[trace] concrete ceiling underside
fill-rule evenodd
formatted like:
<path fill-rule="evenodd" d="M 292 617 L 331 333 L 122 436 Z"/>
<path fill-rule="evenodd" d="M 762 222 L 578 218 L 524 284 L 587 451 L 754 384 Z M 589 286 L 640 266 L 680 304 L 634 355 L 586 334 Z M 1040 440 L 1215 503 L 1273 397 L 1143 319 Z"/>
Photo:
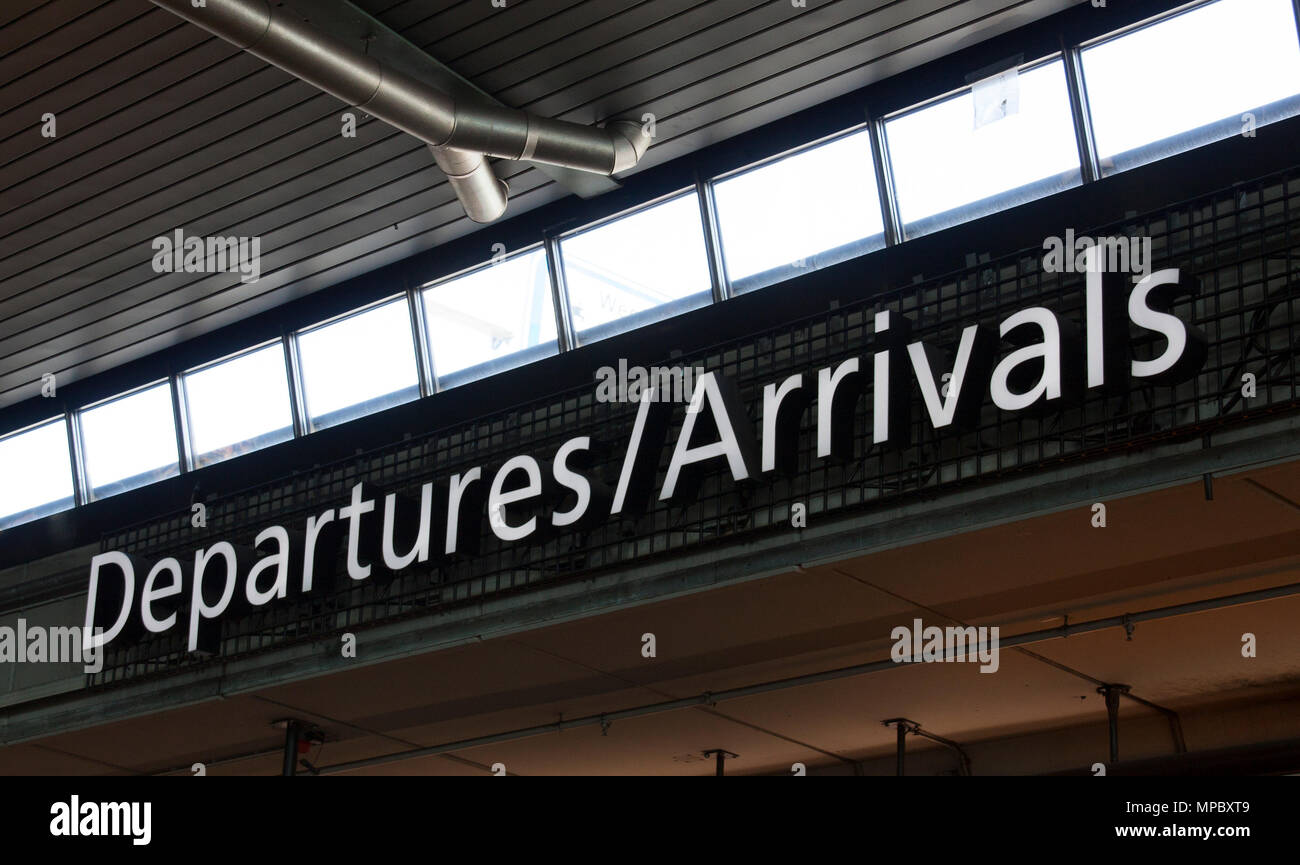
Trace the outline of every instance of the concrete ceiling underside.
<path fill-rule="evenodd" d="M 0 407 L 37 395 L 45 372 L 69 383 L 131 361 L 465 235 L 474 229 L 422 143 L 377 121 L 362 122 L 351 140 L 339 135 L 341 103 L 143 0 L 8 0 L 0 11 Z M 503 104 L 586 125 L 617 116 L 657 115 L 657 140 L 637 170 L 663 163 L 1073 5 L 1067 0 L 827 0 L 800 8 L 779 0 L 527 0 L 496 8 L 477 0 L 362 0 L 363 9 Z M 261 279 L 246 284 L 235 274 L 154 273 L 150 240 L 179 228 L 188 234 L 261 237 Z M 542 171 L 517 162 L 497 166 L 512 190 L 509 214 L 520 213 L 568 194 Z M 57 138 L 41 137 L 41 117 L 48 112 L 57 117 Z"/>
<path fill-rule="evenodd" d="M 270 722 L 292 716 L 320 726 L 327 740 L 307 757 L 321 767 L 799 676 L 890 658 L 890 631 L 919 617 L 927 624 L 999 625 L 1003 637 L 1109 617 L 1300 582 L 1300 461 L 1216 479 L 1211 501 L 1200 482 L 1109 501 L 1106 528 L 1094 528 L 1090 509 L 1078 508 L 499 638 L 373 665 L 0 749 L 3 772 L 92 774 L 186 772 L 201 761 L 211 774 L 276 774 L 283 735 Z M 711 774 L 714 766 L 701 753 L 718 747 L 736 754 L 728 773 L 782 773 L 800 761 L 813 772 L 893 774 L 894 731 L 880 722 L 902 716 L 966 746 L 976 775 L 1060 771 L 1107 760 L 1107 715 L 1097 683 L 1124 683 L 1140 698 L 1179 712 L 1189 752 L 1300 738 L 1300 597 L 1294 596 L 1141 622 L 1128 640 L 1122 627 L 1002 649 L 1000 670 L 985 675 L 972 663 L 917 664 L 639 717 L 472 747 L 360 769 L 361 774 L 485 774 L 498 762 L 514 774 Z M 1120 713 L 1121 758 L 1129 760 L 1172 755 L 1175 747 L 1165 715 L 1126 699 Z M 948 749 L 913 738 L 908 773 L 951 774 L 957 762 Z M 640 654 L 646 632 L 656 635 L 656 658 Z M 1255 635 L 1257 657 L 1242 657 L 1242 636 Z"/>

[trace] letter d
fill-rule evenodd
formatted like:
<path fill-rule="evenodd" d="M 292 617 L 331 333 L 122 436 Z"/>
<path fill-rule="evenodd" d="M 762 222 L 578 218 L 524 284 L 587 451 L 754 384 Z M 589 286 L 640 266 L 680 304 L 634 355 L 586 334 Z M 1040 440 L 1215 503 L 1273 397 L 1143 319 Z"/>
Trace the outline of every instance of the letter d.
<path fill-rule="evenodd" d="M 118 551 L 109 551 L 92 557 L 87 600 L 84 634 L 88 634 L 91 647 L 99 648 L 117 637 L 126 627 L 134 600 L 135 570 L 132 558 Z M 122 575 L 122 582 L 120 587 L 115 584 L 100 591 L 100 569 L 107 565 L 117 566 Z M 101 598 L 120 607 L 111 627 L 104 628 L 104 618 L 98 615 L 98 604 Z"/>

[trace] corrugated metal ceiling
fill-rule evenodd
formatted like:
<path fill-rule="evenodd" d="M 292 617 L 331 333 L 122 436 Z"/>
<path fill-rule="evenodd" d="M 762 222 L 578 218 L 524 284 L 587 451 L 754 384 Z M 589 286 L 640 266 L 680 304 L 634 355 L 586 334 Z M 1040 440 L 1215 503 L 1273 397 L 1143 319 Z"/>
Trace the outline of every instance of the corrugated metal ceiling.
<path fill-rule="evenodd" d="M 423 144 L 376 121 L 359 124 L 355 140 L 339 135 L 340 103 L 143 0 L 5 0 L 0 19 L 0 407 L 37 395 L 44 372 L 70 382 L 143 356 L 474 231 Z M 787 0 L 508 0 L 504 9 L 483 0 L 361 0 L 359 6 L 509 106 L 579 122 L 654 112 L 658 137 L 638 171 L 735 135 L 1072 5 L 1071 0 L 811 0 L 801 9 Z M 236 274 L 155 274 L 150 241 L 180 227 L 188 234 L 261 236 L 261 280 L 243 284 Z M 497 169 L 511 184 L 511 215 L 568 194 L 535 168 L 504 162 Z M 41 137 L 41 118 L 47 111 L 57 116 L 57 138 Z"/>

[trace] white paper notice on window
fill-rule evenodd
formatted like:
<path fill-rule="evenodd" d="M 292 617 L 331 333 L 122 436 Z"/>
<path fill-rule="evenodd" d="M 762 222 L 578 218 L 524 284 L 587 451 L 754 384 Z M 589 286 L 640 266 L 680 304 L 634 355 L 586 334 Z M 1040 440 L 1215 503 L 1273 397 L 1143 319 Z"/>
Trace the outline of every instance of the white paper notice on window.
<path fill-rule="evenodd" d="M 974 128 L 978 129 L 1014 114 L 1018 113 L 1020 93 L 1018 70 L 1014 68 L 976 82 L 972 86 L 974 109 Z"/>

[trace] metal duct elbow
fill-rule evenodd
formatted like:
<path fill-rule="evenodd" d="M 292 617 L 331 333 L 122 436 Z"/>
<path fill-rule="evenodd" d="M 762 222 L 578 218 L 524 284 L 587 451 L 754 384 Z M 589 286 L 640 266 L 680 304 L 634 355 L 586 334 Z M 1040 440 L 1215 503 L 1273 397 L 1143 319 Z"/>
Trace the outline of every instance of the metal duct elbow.
<path fill-rule="evenodd" d="M 429 146 L 435 161 L 448 179 L 469 218 L 478 223 L 490 223 L 499 218 L 506 210 L 508 199 L 508 185 L 497 177 L 484 156 L 477 152 Z"/>
<path fill-rule="evenodd" d="M 484 156 L 536 162 L 609 175 L 635 167 L 651 141 L 639 123 L 613 120 L 602 128 L 545 118 L 502 106 L 459 103 L 445 92 L 384 65 L 381 61 L 308 24 L 284 6 L 271 6 L 267 0 L 209 0 L 197 7 L 189 0 L 152 0 L 157 5 L 355 107 L 428 143 L 473 220 L 487 222 L 504 212 L 504 194 Z"/>
<path fill-rule="evenodd" d="M 613 149 L 614 163 L 611 173 L 616 173 L 634 167 L 645 153 L 652 140 L 644 125 L 633 121 L 618 120 L 607 123 L 605 130 L 610 137 Z"/>

